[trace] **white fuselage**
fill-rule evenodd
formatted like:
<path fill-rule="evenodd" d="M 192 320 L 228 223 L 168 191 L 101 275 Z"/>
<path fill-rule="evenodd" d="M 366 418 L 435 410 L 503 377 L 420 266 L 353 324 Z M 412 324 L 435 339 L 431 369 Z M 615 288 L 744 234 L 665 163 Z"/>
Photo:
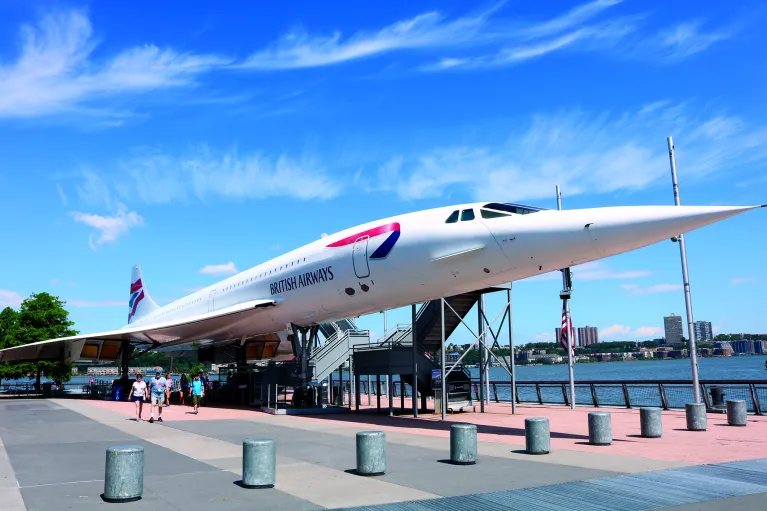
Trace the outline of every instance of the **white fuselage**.
<path fill-rule="evenodd" d="M 521 214 L 486 209 L 487 203 L 475 203 L 404 214 L 358 226 L 323 238 L 233 276 L 163 307 L 133 322 L 132 327 L 211 312 L 254 299 L 277 298 L 278 304 L 231 330 L 232 337 L 266 334 L 285 330 L 288 323 L 303 326 L 385 310 L 502 284 L 643 247 L 741 212 L 744 208 L 651 206 L 604 208 L 563 211 L 520 209 Z M 459 211 L 458 221 L 447 223 L 454 211 Z"/>

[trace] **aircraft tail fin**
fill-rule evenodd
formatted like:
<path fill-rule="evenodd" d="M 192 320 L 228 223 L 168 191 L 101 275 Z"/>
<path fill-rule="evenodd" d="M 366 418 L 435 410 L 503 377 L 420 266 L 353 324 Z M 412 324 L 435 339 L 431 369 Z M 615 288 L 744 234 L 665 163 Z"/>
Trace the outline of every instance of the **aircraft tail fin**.
<path fill-rule="evenodd" d="M 149 295 L 143 282 L 142 272 L 139 265 L 135 265 L 132 270 L 130 290 L 129 310 L 128 323 L 129 324 L 138 319 L 145 316 L 158 309 L 159 307 Z"/>

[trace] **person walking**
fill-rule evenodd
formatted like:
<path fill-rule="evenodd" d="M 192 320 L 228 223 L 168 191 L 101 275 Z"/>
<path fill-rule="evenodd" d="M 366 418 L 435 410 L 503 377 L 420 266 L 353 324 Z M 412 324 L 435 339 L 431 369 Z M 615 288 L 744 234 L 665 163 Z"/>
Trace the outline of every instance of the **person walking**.
<path fill-rule="evenodd" d="M 181 405 L 185 405 L 185 398 L 189 392 L 189 382 L 185 373 L 182 373 L 179 384 L 179 400 Z"/>
<path fill-rule="evenodd" d="M 162 408 L 165 398 L 165 391 L 167 384 L 166 380 L 162 376 L 161 371 L 157 371 L 155 377 L 150 381 L 151 393 L 151 409 L 149 422 L 154 423 L 154 411 L 156 407 L 158 410 L 158 422 L 162 422 Z"/>
<path fill-rule="evenodd" d="M 136 380 L 133 384 L 129 394 L 128 399 L 135 402 L 136 416 L 135 420 L 140 421 L 142 420 L 141 416 L 143 408 L 143 403 L 147 396 L 147 391 L 146 382 L 143 381 L 142 374 L 136 374 Z"/>
<path fill-rule="evenodd" d="M 165 404 L 165 406 L 170 407 L 170 399 L 174 383 L 171 375 L 169 371 L 165 377 L 166 379 Z"/>
<path fill-rule="evenodd" d="M 203 383 L 201 380 L 201 374 L 196 374 L 191 384 L 191 388 L 192 400 L 194 408 L 194 414 L 199 414 L 199 406 L 200 402 L 204 396 L 204 388 Z"/>

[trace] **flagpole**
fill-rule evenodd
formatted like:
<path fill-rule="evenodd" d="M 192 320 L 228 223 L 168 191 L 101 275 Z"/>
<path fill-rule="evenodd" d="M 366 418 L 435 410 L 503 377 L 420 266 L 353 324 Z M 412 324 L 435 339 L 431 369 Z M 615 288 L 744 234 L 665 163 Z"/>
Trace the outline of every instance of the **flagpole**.
<path fill-rule="evenodd" d="M 562 332 L 566 332 L 567 342 L 568 372 L 570 396 L 570 408 L 575 409 L 575 403 L 574 368 L 574 335 L 570 313 L 569 300 L 571 289 L 570 268 L 562 269 L 563 285 L 563 289 L 559 296 L 563 299 L 563 306 L 565 314 L 565 325 L 563 325 Z M 562 199 L 560 186 L 556 185 L 558 211 L 562 211 Z"/>

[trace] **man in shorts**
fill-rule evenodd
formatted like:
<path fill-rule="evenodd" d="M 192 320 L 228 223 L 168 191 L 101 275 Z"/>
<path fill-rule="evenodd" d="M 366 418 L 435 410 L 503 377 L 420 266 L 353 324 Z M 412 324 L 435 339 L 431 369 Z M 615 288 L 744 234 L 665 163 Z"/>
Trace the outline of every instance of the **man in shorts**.
<path fill-rule="evenodd" d="M 203 383 L 201 379 L 200 374 L 196 374 L 191 384 L 191 390 L 192 398 L 194 409 L 194 414 L 199 414 L 199 406 L 200 402 L 204 395 L 204 388 Z"/>
<path fill-rule="evenodd" d="M 147 399 L 147 389 L 146 382 L 143 381 L 142 374 L 136 374 L 136 380 L 133 384 L 129 394 L 128 399 L 135 402 L 136 414 L 135 421 L 141 421 L 141 417 L 144 399 Z"/>
<path fill-rule="evenodd" d="M 162 422 L 162 407 L 164 403 L 167 383 L 161 372 L 157 370 L 155 377 L 151 380 L 149 384 L 151 388 L 151 409 L 149 422 L 154 423 L 154 411 L 156 407 L 158 410 L 158 422 Z"/>

